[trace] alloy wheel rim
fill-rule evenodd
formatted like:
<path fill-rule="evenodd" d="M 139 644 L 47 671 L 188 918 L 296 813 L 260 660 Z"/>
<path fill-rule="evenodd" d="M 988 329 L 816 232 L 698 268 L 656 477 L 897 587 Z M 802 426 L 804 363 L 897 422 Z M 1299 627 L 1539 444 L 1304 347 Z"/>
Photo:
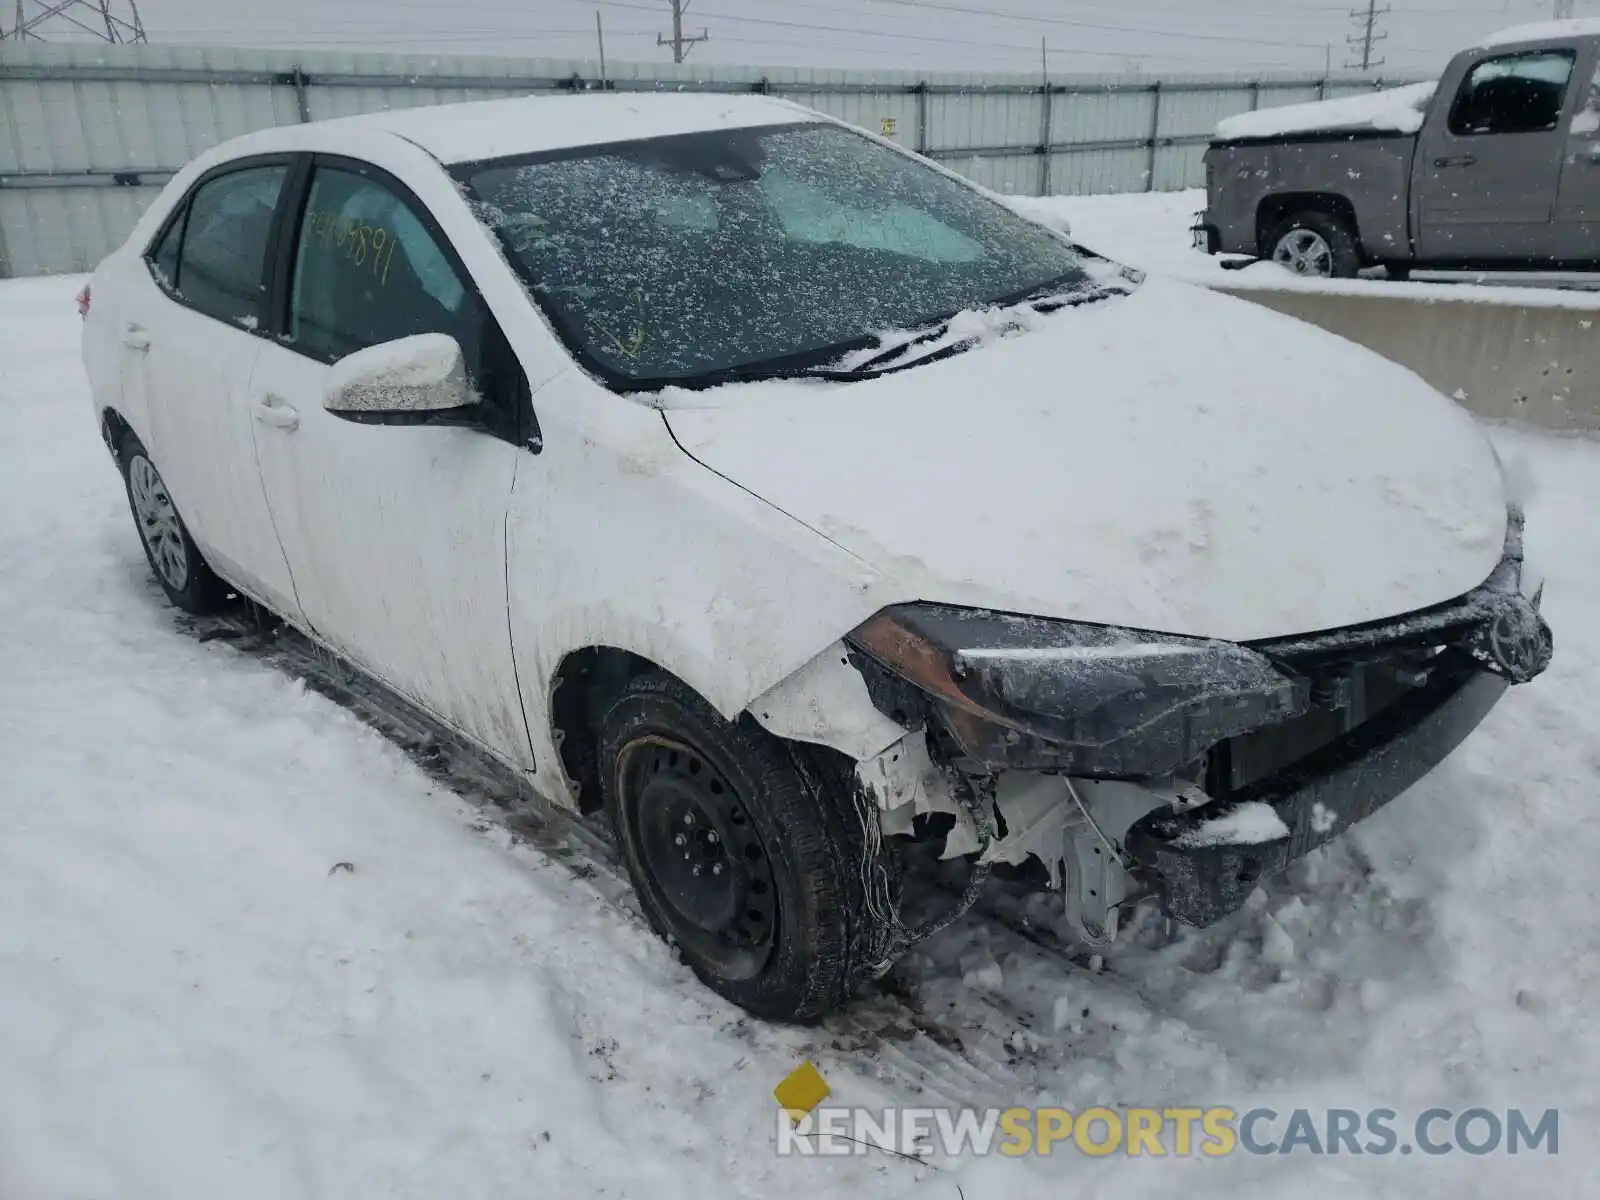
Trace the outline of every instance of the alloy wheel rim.
<path fill-rule="evenodd" d="M 1281 238 L 1275 250 L 1274 260 L 1300 276 L 1330 276 L 1332 272 L 1332 250 L 1326 239 L 1314 231 L 1306 229 L 1295 229 Z"/>
<path fill-rule="evenodd" d="M 727 979 L 747 979 L 759 973 L 770 957 L 778 937 L 778 899 L 770 857 L 741 795 L 706 756 L 687 745 L 650 735 L 626 746 L 619 763 L 620 793 L 635 837 L 639 860 L 658 906 L 663 909 L 680 944 Z"/>
<path fill-rule="evenodd" d="M 129 465 L 129 489 L 140 534 L 158 575 L 173 591 L 182 591 L 187 585 L 190 572 L 189 557 L 180 519 L 162 480 L 152 463 L 144 456 L 134 456 Z"/>

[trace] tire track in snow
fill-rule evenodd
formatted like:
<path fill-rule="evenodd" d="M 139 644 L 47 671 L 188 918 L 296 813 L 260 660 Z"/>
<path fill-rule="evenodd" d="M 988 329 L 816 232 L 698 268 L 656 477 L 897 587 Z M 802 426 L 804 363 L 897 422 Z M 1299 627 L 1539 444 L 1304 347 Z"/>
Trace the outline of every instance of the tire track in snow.
<path fill-rule="evenodd" d="M 582 817 L 539 796 L 515 774 L 352 665 L 307 640 L 286 625 L 259 626 L 244 605 L 226 614 L 206 618 L 176 617 L 179 628 L 203 641 L 219 640 L 293 678 L 347 710 L 403 751 L 418 767 L 476 810 L 480 834 L 499 829 L 584 884 L 626 920 L 649 933 L 602 817 Z M 1041 1089 L 1036 1056 L 1046 1043 L 1059 1053 L 1050 1055 L 1066 1068 L 1074 1054 L 1074 1045 L 1041 1027 L 1039 1014 L 1022 1011 L 1002 997 L 966 987 L 939 1012 L 924 993 L 926 983 L 943 975 L 936 963 L 920 955 L 877 986 L 865 988 L 845 1011 L 831 1015 L 810 1033 L 812 1053 L 826 1073 L 867 1079 L 889 1091 L 893 1101 L 938 1105 L 1007 1107 L 1026 1102 Z"/>

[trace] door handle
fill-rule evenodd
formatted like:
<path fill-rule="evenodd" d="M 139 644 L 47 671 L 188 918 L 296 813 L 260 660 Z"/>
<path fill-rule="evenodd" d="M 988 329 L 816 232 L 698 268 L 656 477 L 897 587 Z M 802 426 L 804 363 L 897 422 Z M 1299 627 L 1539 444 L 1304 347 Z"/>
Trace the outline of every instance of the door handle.
<path fill-rule="evenodd" d="M 149 351 L 151 344 L 151 339 L 143 327 L 135 323 L 128 323 L 124 328 L 122 336 L 122 342 L 125 347 L 140 352 Z"/>
<path fill-rule="evenodd" d="M 1465 155 L 1435 158 L 1432 163 L 1436 168 L 1469 167 L 1476 164 L 1476 157 L 1470 153 Z"/>
<path fill-rule="evenodd" d="M 252 406 L 253 415 L 258 422 L 277 428 L 292 431 L 298 427 L 300 418 L 296 409 L 288 404 L 279 396 L 268 394 L 255 402 Z"/>

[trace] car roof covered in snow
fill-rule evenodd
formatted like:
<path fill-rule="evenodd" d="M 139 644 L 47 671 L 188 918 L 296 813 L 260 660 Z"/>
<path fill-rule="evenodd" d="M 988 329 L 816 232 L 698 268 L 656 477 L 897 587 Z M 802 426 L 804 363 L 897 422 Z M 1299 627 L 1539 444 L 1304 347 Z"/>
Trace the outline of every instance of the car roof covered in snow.
<path fill-rule="evenodd" d="M 764 96 L 697 93 L 643 92 L 524 97 L 387 111 L 317 123 L 325 132 L 390 133 L 413 142 L 446 164 L 452 164 L 695 132 L 790 123 L 826 118 L 791 102 Z"/>
<path fill-rule="evenodd" d="M 1596 36 L 1600 36 L 1600 19 L 1581 19 L 1554 21 L 1526 24 L 1505 29 L 1478 42 L 1478 48 L 1490 48 L 1512 45 Z"/>

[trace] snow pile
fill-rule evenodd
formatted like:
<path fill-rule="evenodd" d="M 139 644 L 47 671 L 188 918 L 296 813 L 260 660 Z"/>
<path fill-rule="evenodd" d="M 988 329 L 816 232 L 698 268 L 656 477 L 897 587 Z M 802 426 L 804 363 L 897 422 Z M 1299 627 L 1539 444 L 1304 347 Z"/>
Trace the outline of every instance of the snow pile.
<path fill-rule="evenodd" d="M 1509 467 L 1538 481 L 1528 500 L 1528 554 L 1553 569 L 1545 604 L 1561 647 L 1549 675 L 1511 694 L 1437 774 L 1255 894 L 1242 913 L 1166 946 L 1133 938 L 1112 948 L 1095 976 L 974 919 L 923 945 L 895 976 L 964 1054 L 913 1088 L 894 1072 L 925 1039 L 764 1027 L 710 996 L 664 946 L 591 887 L 458 801 L 352 716 L 250 656 L 182 634 L 149 575 L 116 477 L 95 431 L 80 365 L 72 279 L 0 283 L 0 618 L 7 658 L 0 676 L 0 1194 L 9 1200 L 547 1196 L 710 1200 L 793 1195 L 899 1200 L 1049 1200 L 1080 1194 L 1176 1200 L 1292 1195 L 1297 1200 L 1512 1200 L 1591 1195 L 1600 1166 L 1600 1025 L 1592 1017 L 1600 980 L 1599 751 L 1592 700 L 1600 688 L 1600 449 L 1588 442 L 1496 433 Z M 1561 1154 L 1278 1157 L 1092 1159 L 1061 1143 L 1053 1156 L 915 1165 L 878 1153 L 825 1161 L 776 1158 L 771 1087 L 802 1058 L 814 1058 L 842 1104 L 1222 1105 L 1236 1108 L 1560 1108 Z"/>
<path fill-rule="evenodd" d="M 1508 45 L 1596 36 L 1600 36 L 1600 19 L 1589 18 L 1531 23 L 1508 28 L 1478 42 L 1478 48 L 1491 48 Z"/>
<path fill-rule="evenodd" d="M 1191 227 L 1207 202 L 1203 189 L 1185 191 L 1083 196 L 1054 196 L 1030 201 L 1039 207 L 1053 207 L 1071 222 L 1077 242 L 1108 258 L 1149 272 L 1207 285 L 1392 297 L 1403 296 L 1441 300 L 1584 309 L 1587 317 L 1600 307 L 1600 296 L 1581 287 L 1594 287 L 1595 276 L 1526 272 L 1475 272 L 1465 278 L 1469 284 L 1375 279 L 1321 279 L 1301 276 L 1267 263 L 1241 273 L 1224 269 L 1224 263 L 1239 256 L 1210 256 L 1195 248 Z"/>
<path fill-rule="evenodd" d="M 1379 92 L 1310 103 L 1281 106 L 1242 114 L 1222 120 L 1216 127 L 1215 138 L 1219 141 L 1275 137 L 1345 130 L 1413 134 L 1422 127 L 1425 109 L 1437 86 L 1435 81 L 1390 89 Z"/>
<path fill-rule="evenodd" d="M 1256 845 L 1289 837 L 1290 831 L 1274 808 L 1262 802 L 1248 802 L 1239 805 L 1226 814 L 1205 822 L 1175 840 L 1175 845 L 1185 848 L 1195 848 L 1225 845 Z"/>

